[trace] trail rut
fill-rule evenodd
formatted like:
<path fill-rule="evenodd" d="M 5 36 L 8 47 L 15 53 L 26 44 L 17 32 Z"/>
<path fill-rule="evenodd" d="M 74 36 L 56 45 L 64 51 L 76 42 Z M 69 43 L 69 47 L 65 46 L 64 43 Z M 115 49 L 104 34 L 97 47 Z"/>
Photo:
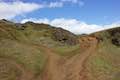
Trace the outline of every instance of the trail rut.
<path fill-rule="evenodd" d="M 88 45 L 88 50 L 87 48 L 85 52 L 84 50 L 84 52 L 74 56 L 69 60 L 67 61 L 65 66 L 66 70 L 66 74 L 67 74 L 65 79 L 63 80 L 86 80 L 84 79 L 83 78 L 82 74 L 83 76 L 83 72 L 82 72 L 84 68 L 85 65 L 83 65 L 87 62 L 86 61 L 88 58 L 96 48 L 97 42 L 97 41 L 94 37 L 92 40 L 88 42 L 86 41 L 88 43 L 86 43 L 82 45 L 83 47 L 87 45 L 86 44 Z"/>
<path fill-rule="evenodd" d="M 80 47 L 84 47 L 85 45 L 85 48 L 87 43 L 87 47 L 86 51 L 85 51 L 82 53 L 80 53 L 76 55 L 69 59 L 66 59 L 62 58 L 54 53 L 55 52 L 50 49 L 47 49 L 48 56 L 48 60 L 44 73 L 43 72 L 44 78 L 43 76 L 42 80 L 84 80 L 82 74 L 83 76 L 83 72 L 82 72 L 84 68 L 84 64 L 88 58 L 92 53 L 95 49 L 97 44 L 97 39 L 95 38 L 88 39 L 90 38 L 86 39 L 89 41 L 85 41 L 83 45 Z"/>

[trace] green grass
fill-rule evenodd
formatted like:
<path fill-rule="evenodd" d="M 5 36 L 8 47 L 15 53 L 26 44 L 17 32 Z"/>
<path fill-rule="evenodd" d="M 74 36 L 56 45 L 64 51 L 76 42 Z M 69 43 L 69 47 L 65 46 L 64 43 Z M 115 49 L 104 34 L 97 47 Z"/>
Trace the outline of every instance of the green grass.
<path fill-rule="evenodd" d="M 66 46 L 58 46 L 54 47 L 55 52 L 60 55 L 63 56 L 72 56 L 76 54 L 79 54 L 81 50 L 80 49 L 80 45 L 70 46 L 64 45 Z"/>
<path fill-rule="evenodd" d="M 111 76 L 113 73 L 115 69 L 113 65 L 111 64 L 112 63 L 107 60 L 103 58 L 99 55 L 98 54 L 97 52 L 96 56 L 91 56 L 89 60 L 88 59 L 88 63 L 87 67 L 89 71 L 89 73 L 93 76 L 90 76 L 96 79 L 94 80 L 106 80 L 111 77 Z M 110 80 L 111 80 L 111 79 L 110 78 Z"/>
<path fill-rule="evenodd" d="M 0 52 L 0 56 L 3 58 L 7 57 L 6 58 L 15 60 L 18 64 L 22 64 L 24 68 L 25 67 L 27 69 L 32 71 L 36 74 L 40 73 L 42 70 L 44 66 L 46 59 L 44 52 L 45 53 L 43 50 L 35 48 L 35 47 L 31 45 L 31 46 L 24 43 L 18 43 L 17 41 L 7 40 L 3 40 L 2 42 L 1 40 L 0 47 L 1 45 Z"/>
<path fill-rule="evenodd" d="M 95 52 L 95 56 L 91 56 L 88 62 L 89 66 L 88 67 L 90 71 L 96 79 L 94 80 L 98 79 L 109 80 L 117 80 L 117 76 L 116 78 L 115 74 L 120 72 L 120 64 L 119 66 L 120 60 L 120 48 L 112 44 L 109 39 L 107 40 L 108 39 L 104 39 L 104 41 L 100 42 L 100 43 L 97 50 Z"/>
<path fill-rule="evenodd" d="M 94 57 L 91 64 L 95 67 L 93 68 L 96 68 L 98 71 L 100 69 L 104 71 L 105 69 L 107 71 L 112 69 L 112 64 L 111 64 L 106 60 L 103 59 L 103 58 L 96 56 L 98 57 Z"/>

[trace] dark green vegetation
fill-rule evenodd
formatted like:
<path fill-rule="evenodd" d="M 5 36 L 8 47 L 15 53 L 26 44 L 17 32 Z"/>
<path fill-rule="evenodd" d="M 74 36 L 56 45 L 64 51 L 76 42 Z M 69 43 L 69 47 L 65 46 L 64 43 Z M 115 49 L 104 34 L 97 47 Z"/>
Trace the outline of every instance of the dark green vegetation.
<path fill-rule="evenodd" d="M 62 29 L 60 28 L 56 28 L 46 24 L 41 24 L 30 22 L 24 23 L 26 24 L 15 23 L 5 20 L 0 20 L 0 80 L 52 80 L 56 80 L 56 77 L 58 77 L 58 79 L 57 80 L 105 80 L 120 80 L 120 27 L 115 28 L 95 33 L 88 35 L 77 36 L 70 32 Z M 82 79 L 76 78 L 67 78 L 67 77 L 62 79 L 60 75 L 59 78 L 57 75 L 58 73 L 63 75 L 72 76 L 78 72 L 74 71 L 74 70 L 74 63 L 80 60 L 80 64 L 75 64 L 75 66 L 79 65 L 83 65 L 76 71 L 83 72 L 78 74 L 83 74 L 82 75 Z M 58 71 L 61 66 L 63 69 L 69 62 L 72 67 L 67 66 L 69 68 L 65 68 L 66 72 L 62 71 L 62 73 Z M 90 53 L 92 54 L 87 57 L 84 57 L 81 61 L 81 55 Z M 96 44 L 96 48 L 91 48 Z M 96 41 L 97 39 L 98 43 L 94 43 L 95 40 Z M 51 66 L 54 68 L 49 68 L 49 66 Z M 90 42 L 91 42 L 95 44 L 91 44 Z M 58 72 L 54 74 L 53 72 Z M 74 76 L 79 77 L 79 75 Z M 70 68 L 71 72 L 69 70 Z M 48 69 L 53 69 L 51 70 Z"/>

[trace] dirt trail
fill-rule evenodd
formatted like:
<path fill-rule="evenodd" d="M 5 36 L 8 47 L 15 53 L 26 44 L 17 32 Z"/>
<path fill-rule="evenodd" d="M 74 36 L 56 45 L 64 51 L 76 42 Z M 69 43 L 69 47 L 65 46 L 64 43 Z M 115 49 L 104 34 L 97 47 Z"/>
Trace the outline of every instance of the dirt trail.
<path fill-rule="evenodd" d="M 62 66 L 61 61 L 62 63 L 61 59 L 62 60 L 60 56 L 55 53 L 54 52 L 52 49 L 45 47 L 44 48 L 46 51 L 46 53 L 48 57 L 46 65 L 45 70 L 43 73 L 42 78 L 42 80 L 63 80 L 64 76 L 64 74 L 62 74 L 64 70 L 62 70 Z"/>
<path fill-rule="evenodd" d="M 63 72 L 62 73 L 63 69 L 62 71 L 60 61 L 61 60 L 59 56 L 57 55 L 55 55 L 48 50 L 49 56 L 48 57 L 48 61 L 46 65 L 45 72 L 44 72 L 42 80 L 63 80 L 63 78 L 64 74 L 62 74 Z"/>
<path fill-rule="evenodd" d="M 82 74 L 83 76 L 83 72 L 82 72 L 84 68 L 84 63 L 85 65 L 86 61 L 88 58 L 96 48 L 97 43 L 97 39 L 95 38 L 87 38 L 89 39 L 84 40 L 84 45 L 82 42 L 82 47 L 89 47 L 85 49 L 87 51 L 84 51 L 84 52 L 74 56 L 69 60 L 67 61 L 65 65 L 66 71 L 66 76 L 64 80 L 86 80 L 84 79 L 83 78 Z"/>
<path fill-rule="evenodd" d="M 44 69 L 42 74 L 41 74 L 36 78 L 31 80 L 63 80 L 63 79 L 65 75 L 63 74 L 62 74 L 64 70 L 62 70 L 62 61 L 61 57 L 54 52 L 54 50 L 51 50 L 53 49 L 46 47 L 48 46 L 44 46 L 39 44 L 29 44 L 27 45 L 32 45 L 32 47 L 37 47 L 35 48 L 41 49 L 45 51 L 45 55 L 47 56 L 47 62 Z"/>
<path fill-rule="evenodd" d="M 83 45 L 80 47 L 85 47 L 85 50 L 87 50 L 82 53 L 78 54 L 67 60 L 66 60 L 55 53 L 54 52 L 54 51 L 48 48 L 46 48 L 47 53 L 48 57 L 48 61 L 44 72 L 43 75 L 42 80 L 86 80 L 84 79 L 83 79 L 82 75 L 83 75 L 84 64 L 88 58 L 92 53 L 95 49 L 97 44 L 97 40 L 96 38 L 88 37 L 87 39 L 85 38 L 84 42 L 80 43 Z"/>

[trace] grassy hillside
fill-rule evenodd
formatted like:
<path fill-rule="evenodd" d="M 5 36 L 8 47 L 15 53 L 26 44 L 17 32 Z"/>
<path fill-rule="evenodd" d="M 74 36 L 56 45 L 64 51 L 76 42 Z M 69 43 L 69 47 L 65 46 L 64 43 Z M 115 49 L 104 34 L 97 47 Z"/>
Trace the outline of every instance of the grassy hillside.
<path fill-rule="evenodd" d="M 45 48 L 41 48 L 44 46 L 48 47 L 52 47 L 57 48 L 56 50 L 58 53 L 62 50 L 61 48 L 66 46 L 66 50 L 68 46 L 72 44 L 70 44 L 65 42 L 60 42 L 62 41 L 62 37 L 60 41 L 56 39 L 55 39 L 53 34 L 56 30 L 57 29 L 49 25 L 41 24 L 37 24 L 30 22 L 28 22 L 24 24 L 16 24 L 5 20 L 1 20 L 0 23 L 0 58 L 5 59 L 6 62 L 10 60 L 13 61 L 18 64 L 23 65 L 20 67 L 27 69 L 27 70 L 32 72 L 35 75 L 40 75 L 41 71 L 43 70 L 44 66 L 46 63 L 47 57 L 46 53 L 47 53 Z M 15 76 L 11 78 L 12 75 L 16 75 L 14 74 L 16 73 L 10 74 L 12 72 L 7 72 L 5 69 L 5 73 L 1 71 L 0 72 L 0 80 L 16 80 L 16 76 Z M 71 34 L 69 31 L 68 33 L 63 35 L 67 36 L 68 35 L 68 37 L 66 37 L 67 40 L 67 38 L 69 39 L 69 33 Z M 2 61 L 0 61 L 0 64 L 3 65 L 7 65 L 3 63 L 2 62 Z M 1 69 L 6 67 L 2 66 L 0 68 Z M 9 66 L 5 66 L 8 68 L 9 70 Z M 58 49 L 59 47 L 61 49 Z M 70 51 L 68 50 L 67 50 L 68 52 Z M 12 66 L 15 67 L 17 66 Z M 66 30 L 65 32 L 67 32 Z M 12 71 L 14 71 L 13 69 Z M 73 42 L 74 44 L 74 41 Z M 74 48 L 74 45 L 73 46 Z M 61 56 L 61 53 L 60 54 Z"/>
<path fill-rule="evenodd" d="M 24 23 L 26 24 L 15 23 L 5 20 L 0 20 L 0 80 L 120 80 L 120 27 L 103 31 L 95 33 L 88 35 L 78 36 L 68 31 L 64 30 L 60 28 L 56 28 L 46 24 L 41 24 L 30 22 Z"/>
<path fill-rule="evenodd" d="M 92 73 L 93 73 L 92 78 L 91 80 L 120 80 L 120 27 L 117 28 L 115 28 L 99 32 L 91 34 L 92 36 L 96 36 L 99 41 L 99 43 L 98 47 L 94 53 L 96 54 L 94 55 L 92 55 L 89 59 L 87 65 L 87 66 L 91 67 L 87 69 Z"/>

